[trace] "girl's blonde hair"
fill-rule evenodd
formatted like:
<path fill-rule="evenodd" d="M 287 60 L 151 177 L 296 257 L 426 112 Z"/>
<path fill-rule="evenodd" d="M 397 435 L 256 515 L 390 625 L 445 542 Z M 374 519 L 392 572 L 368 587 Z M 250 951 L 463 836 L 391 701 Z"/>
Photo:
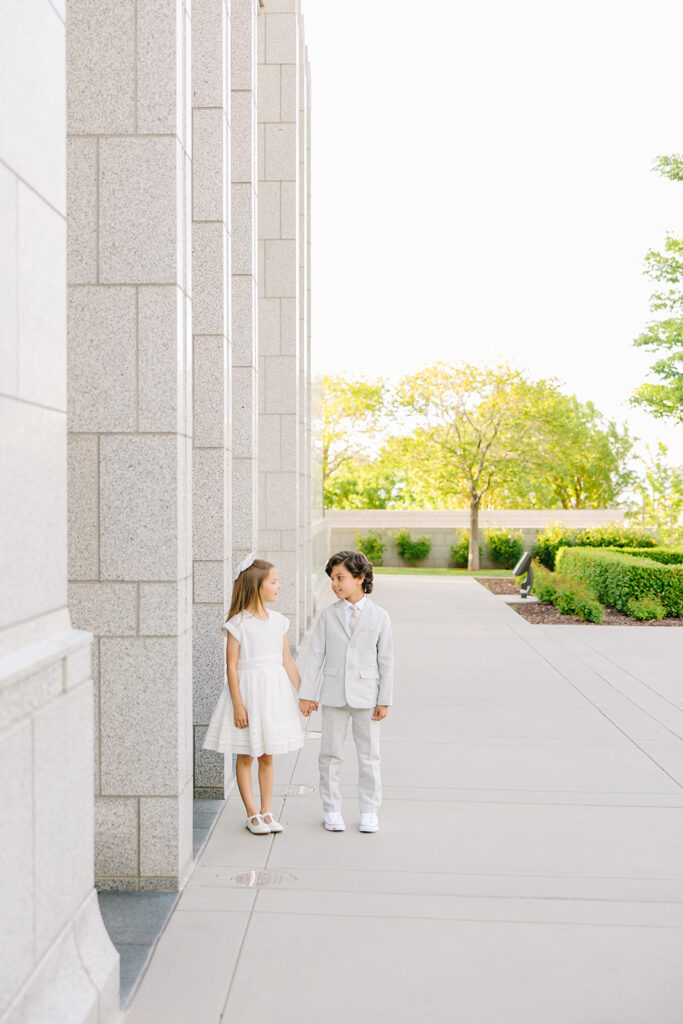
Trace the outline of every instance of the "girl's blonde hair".
<path fill-rule="evenodd" d="M 260 594 L 261 586 L 274 566 L 271 562 L 259 559 L 255 559 L 249 567 L 242 571 L 234 583 L 233 588 L 230 607 L 227 618 L 229 620 L 244 610 L 257 611 L 264 606 Z"/>

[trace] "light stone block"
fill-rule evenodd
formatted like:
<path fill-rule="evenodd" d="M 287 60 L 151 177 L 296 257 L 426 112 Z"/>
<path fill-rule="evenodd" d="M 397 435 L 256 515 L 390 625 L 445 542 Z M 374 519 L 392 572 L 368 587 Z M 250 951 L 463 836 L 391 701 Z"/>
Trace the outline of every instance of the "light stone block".
<path fill-rule="evenodd" d="M 295 241 L 285 240 L 278 241 L 272 240 L 265 242 L 265 293 L 267 297 L 294 297 L 297 293 L 297 284 L 298 264 Z"/>
<path fill-rule="evenodd" d="M 259 419 L 259 469 L 267 473 L 276 472 L 286 467 L 281 464 L 280 415 L 274 415 L 260 414 Z"/>
<path fill-rule="evenodd" d="M 257 20 L 257 36 L 256 40 L 257 54 L 257 64 L 264 64 L 266 61 L 265 33 L 265 18 L 261 11 Z"/>
<path fill-rule="evenodd" d="M 281 69 L 281 98 L 280 121 L 295 123 L 299 114 L 299 103 L 298 80 L 299 70 L 295 64 L 282 64 Z"/>
<path fill-rule="evenodd" d="M 18 198 L 18 185 L 16 177 L 6 168 L 0 164 L 0 308 L 3 312 L 0 322 L 0 387 L 4 394 L 16 395 L 18 391 L 19 350 L 18 345 Z"/>
<path fill-rule="evenodd" d="M 0 446 L 0 480 L 13 482 L 3 492 L 3 521 L 0 599 L 0 628 L 65 607 L 67 570 L 66 547 L 66 476 L 64 469 L 66 423 L 62 413 L 0 396 L 0 438 L 6 439 Z"/>
<path fill-rule="evenodd" d="M 224 684 L 226 676 L 225 661 L 226 640 L 222 629 L 225 619 L 223 605 L 194 605 L 193 614 L 193 708 L 194 722 L 207 725 Z"/>
<path fill-rule="evenodd" d="M 138 800 L 134 797 L 106 797 L 100 796 L 95 799 L 95 874 L 97 879 L 127 877 L 135 877 L 138 873 Z"/>
<path fill-rule="evenodd" d="M 297 361 L 295 356 L 271 356 L 266 361 L 266 411 L 267 415 L 276 414 L 295 414 L 297 410 Z"/>
<path fill-rule="evenodd" d="M 136 429 L 136 388 L 137 366 L 136 343 L 136 293 L 134 288 L 79 287 L 70 289 L 68 306 L 69 334 L 68 362 L 69 368 L 68 393 L 69 431 L 130 431 Z"/>
<path fill-rule="evenodd" d="M 256 57 L 256 14 L 253 0 L 232 0 L 230 7 L 231 15 L 231 84 L 233 90 L 251 90 L 253 86 L 253 80 Z"/>
<path fill-rule="evenodd" d="M 292 182 L 281 182 L 281 216 L 279 237 L 283 239 L 296 239 L 297 235 L 298 220 L 297 201 L 297 192 L 296 183 Z"/>
<path fill-rule="evenodd" d="M 283 530 L 296 529 L 297 523 L 296 509 L 297 493 L 296 472 L 279 472 L 267 474 L 265 480 L 266 517 L 265 528 Z"/>
<path fill-rule="evenodd" d="M 281 312 L 280 313 L 281 302 L 279 298 L 261 297 L 259 301 L 259 353 L 263 356 L 280 355 L 280 350 Z"/>
<path fill-rule="evenodd" d="M 225 29 L 222 5 L 211 0 L 194 0 L 192 7 L 192 45 L 192 107 L 226 107 L 226 84 L 224 51 Z"/>
<path fill-rule="evenodd" d="M 178 442 L 175 436 L 103 436 L 100 440 L 100 560 L 102 576 L 109 580 L 175 580 L 178 572 L 178 553 L 183 537 L 178 515 L 178 497 L 180 466 Z"/>
<path fill-rule="evenodd" d="M 32 728 L 30 720 L 0 734 L 0 777 L 2 781 L 2 799 L 0 803 L 0 833 L 5 839 L 0 845 L 0 876 L 3 890 L 2 911 L 3 954 L 0 958 L 0 1015 L 6 1007 L 12 995 L 18 979 L 27 977 L 34 963 L 33 932 L 34 898 L 33 875 L 33 830 L 32 803 L 33 797 Z"/>
<path fill-rule="evenodd" d="M 228 263 L 226 230 L 222 223 L 195 223 L 192 230 L 193 311 L 193 334 L 219 335 L 227 333 L 227 269 Z"/>
<path fill-rule="evenodd" d="M 279 239 L 281 235 L 281 221 L 280 182 L 261 181 L 258 187 L 258 234 L 260 239 Z"/>
<path fill-rule="evenodd" d="M 271 552 L 277 552 L 283 550 L 282 537 L 282 531 L 276 530 L 261 530 L 259 533 L 259 543 L 263 550 Z"/>
<path fill-rule="evenodd" d="M 97 893 L 93 890 L 90 897 L 75 918 L 73 924 L 75 941 L 79 955 L 88 976 L 95 985 L 99 993 L 99 1024 L 116 1020 L 119 1010 L 119 955 L 112 942 L 104 925 L 99 907 Z"/>
<path fill-rule="evenodd" d="M 259 181 L 265 180 L 265 123 L 258 123 L 257 128 L 257 155 L 258 177 Z"/>
<path fill-rule="evenodd" d="M 225 444 L 227 431 L 227 416 L 224 393 L 227 376 L 227 349 L 225 337 L 220 336 L 195 336 L 194 341 L 194 442 L 196 446 L 221 446 Z"/>
<path fill-rule="evenodd" d="M 65 146 L 66 142 L 64 52 L 65 41 L 64 26 L 44 3 L 26 3 L 21 0 L 4 0 L 0 5 L 0 95 L 4 99 L 0 111 L 0 136 L 3 162 L 63 216 L 65 212 Z"/>
<path fill-rule="evenodd" d="M 68 221 L 67 278 L 69 284 L 95 283 L 97 279 L 97 232 L 98 228 L 97 193 L 97 168 L 98 156 L 96 139 L 71 137 L 67 141 L 67 191 Z"/>
<path fill-rule="evenodd" d="M 34 717 L 35 839 L 36 954 L 41 957 L 91 889 L 93 882 L 93 807 L 92 780 L 93 758 L 92 727 L 92 687 L 84 684 L 36 713 Z"/>
<path fill-rule="evenodd" d="M 300 431 L 299 425 L 297 419 L 294 415 L 283 415 L 279 417 L 280 423 L 281 463 L 282 468 L 294 470 L 297 448 L 297 436 Z"/>
<path fill-rule="evenodd" d="M 227 488 L 227 454 L 224 449 L 195 448 L 193 455 L 193 558 L 200 560 L 222 560 L 225 554 L 226 540 L 226 511 L 228 507 Z"/>
<path fill-rule="evenodd" d="M 255 218 L 256 214 L 253 189 L 251 184 L 233 184 L 231 188 L 231 212 L 232 220 L 231 227 L 232 249 L 232 274 L 250 274 L 253 268 L 255 239 Z"/>
<path fill-rule="evenodd" d="M 297 135 L 295 124 L 265 124 L 264 128 L 265 132 L 265 180 L 297 181 L 298 168 Z"/>
<path fill-rule="evenodd" d="M 254 435 L 256 428 L 256 422 L 255 411 L 257 399 L 257 386 L 256 372 L 253 367 L 234 367 L 232 375 L 232 397 L 233 419 L 232 454 L 234 458 L 249 458 L 254 456 Z"/>
<path fill-rule="evenodd" d="M 207 730 L 206 726 L 196 725 L 194 731 L 195 742 L 194 755 L 195 766 L 194 781 L 196 788 L 204 788 L 219 789 L 223 788 L 225 779 L 225 756 L 215 751 L 203 749 L 202 745 Z"/>
<path fill-rule="evenodd" d="M 138 288 L 138 387 L 139 431 L 184 432 L 185 389 L 190 386 L 183 372 L 185 337 L 184 297 L 180 289 L 174 286 L 146 287 Z"/>
<path fill-rule="evenodd" d="M 232 512 L 232 530 L 233 556 L 236 560 L 239 552 L 243 557 L 258 546 L 257 532 L 258 528 L 258 479 L 256 459 L 232 459 L 232 487 L 233 491 Z"/>
<path fill-rule="evenodd" d="M 281 119 L 280 66 L 276 64 L 270 65 L 262 64 L 258 66 L 258 86 L 257 90 L 258 102 L 258 120 L 266 123 L 279 123 Z"/>
<path fill-rule="evenodd" d="M 69 434 L 68 439 L 68 573 L 71 580 L 93 580 L 99 576 L 99 470 L 98 437 L 93 434 Z"/>
<path fill-rule="evenodd" d="M 179 872 L 179 810 L 177 797 L 141 797 L 140 802 L 140 876 L 177 876 Z"/>
<path fill-rule="evenodd" d="M 265 17 L 265 63 L 270 64 L 297 64 L 298 44 L 297 20 L 295 14 L 279 13 L 268 13 Z"/>
<path fill-rule="evenodd" d="M 136 88 L 137 110 L 137 131 L 142 134 L 175 134 L 183 138 L 183 90 L 182 73 L 184 69 L 182 60 L 184 21 L 181 3 L 164 0 L 137 0 L 137 20 L 136 37 L 137 75 Z"/>
<path fill-rule="evenodd" d="M 180 631 L 182 609 L 180 605 L 182 587 L 175 583 L 139 583 L 140 602 L 139 615 L 139 633 L 144 636 L 170 636 L 177 635 Z"/>
<path fill-rule="evenodd" d="M 23 989 L 20 996 L 3 1020 L 3 1024 L 56 1024 L 55 1007 L 60 1007 L 59 1024 L 101 1024 L 98 1009 L 98 993 L 84 967 L 76 947 L 73 929 L 67 928 L 32 975 L 30 984 Z"/>
<path fill-rule="evenodd" d="M 135 132 L 135 0 L 120 0 L 115 4 L 102 4 L 95 0 L 82 0 L 71 5 L 67 21 L 68 125 L 71 134 L 123 134 Z"/>
<path fill-rule="evenodd" d="M 18 195 L 18 305 L 19 327 L 19 395 L 25 400 L 61 410 L 66 410 L 66 234 L 64 217 L 53 210 L 37 195 L 21 184 Z"/>
<path fill-rule="evenodd" d="M 254 277 L 250 274 L 241 276 L 233 274 L 232 279 L 231 311 L 232 317 L 232 361 L 233 371 L 236 366 L 249 366 L 254 367 L 256 363 L 256 289 Z"/>
<path fill-rule="evenodd" d="M 101 725 L 101 784 L 103 794 L 132 795 L 172 795 L 177 791 L 178 749 L 178 702 L 186 682 L 180 670 L 178 655 L 178 637 L 118 639 L 104 638 L 100 640 L 101 658 L 100 675 Z"/>
<path fill-rule="evenodd" d="M 100 636 L 135 635 L 137 630 L 137 586 L 132 583 L 122 583 L 72 582 L 69 586 L 69 605 L 73 623 L 76 628 L 86 630 Z"/>
<path fill-rule="evenodd" d="M 241 182 L 245 183 L 254 181 L 255 165 L 255 127 L 256 113 L 253 93 L 233 90 L 231 96 L 231 129 L 230 140 L 231 162 L 231 179 L 233 183 Z"/>
<path fill-rule="evenodd" d="M 178 211 L 183 201 L 182 153 L 175 137 L 149 137 L 137 138 L 105 138 L 100 140 L 99 194 L 100 198 L 100 279 L 101 283 L 182 284 L 183 265 Z"/>
<path fill-rule="evenodd" d="M 227 154 L 226 145 L 226 124 L 223 110 L 219 108 L 204 109 L 195 107 L 193 114 L 193 165 L 192 186 L 193 202 L 192 213 L 194 221 L 222 221 L 226 219 L 227 200 L 225 182 L 225 171 Z"/>
<path fill-rule="evenodd" d="M 193 600 L 195 604 L 208 603 L 214 603 L 223 606 L 224 601 L 226 572 L 224 562 L 220 560 L 214 561 L 198 561 L 194 562 L 193 581 Z"/>
<path fill-rule="evenodd" d="M 297 351 L 299 322 L 298 317 L 298 307 L 296 298 L 287 298 L 285 297 L 280 300 L 280 311 L 281 315 L 280 326 L 280 353 L 283 355 L 295 355 Z"/>

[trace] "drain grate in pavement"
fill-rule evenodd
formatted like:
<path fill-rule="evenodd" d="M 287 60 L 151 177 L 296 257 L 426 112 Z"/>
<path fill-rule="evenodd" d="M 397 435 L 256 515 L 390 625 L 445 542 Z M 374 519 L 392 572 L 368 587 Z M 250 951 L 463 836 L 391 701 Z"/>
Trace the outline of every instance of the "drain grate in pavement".
<path fill-rule="evenodd" d="M 306 785 L 274 785 L 273 794 L 277 796 L 284 796 L 305 795 L 314 792 L 314 787 Z"/>
<path fill-rule="evenodd" d="M 244 887 L 265 888 L 289 885 L 297 881 L 296 876 L 289 872 L 266 869 L 259 869 L 240 873 L 233 877 L 233 881 Z"/>

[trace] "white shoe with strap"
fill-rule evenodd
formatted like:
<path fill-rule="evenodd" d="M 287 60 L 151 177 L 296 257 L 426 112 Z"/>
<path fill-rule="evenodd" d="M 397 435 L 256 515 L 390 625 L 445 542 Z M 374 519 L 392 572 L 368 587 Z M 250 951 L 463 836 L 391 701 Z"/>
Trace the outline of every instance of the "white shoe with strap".
<path fill-rule="evenodd" d="M 262 820 L 268 827 L 270 832 L 274 833 L 278 833 L 284 830 L 282 825 L 276 820 L 271 812 L 267 811 L 268 812 L 262 812 L 260 816 Z"/>
<path fill-rule="evenodd" d="M 246 827 L 252 834 L 269 834 L 271 830 L 269 826 L 263 821 L 263 817 L 260 813 L 249 817 L 246 821 Z"/>

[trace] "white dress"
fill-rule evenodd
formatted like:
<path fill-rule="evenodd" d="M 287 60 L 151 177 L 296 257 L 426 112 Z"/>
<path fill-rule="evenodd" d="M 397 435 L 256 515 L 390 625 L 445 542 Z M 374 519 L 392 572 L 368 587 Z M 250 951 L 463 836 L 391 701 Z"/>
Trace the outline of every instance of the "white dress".
<path fill-rule="evenodd" d="M 226 753 L 247 754 L 257 757 L 263 754 L 278 754 L 298 749 L 303 746 L 303 734 L 294 691 L 283 665 L 283 639 L 289 628 L 289 622 L 281 613 L 271 610 L 267 619 L 258 619 L 247 610 L 233 617 L 223 626 L 223 630 L 232 634 L 239 643 L 238 674 L 241 698 L 247 710 L 249 726 L 239 730 L 234 724 L 234 711 L 227 681 L 220 695 L 210 721 L 203 744 L 204 748 Z"/>

